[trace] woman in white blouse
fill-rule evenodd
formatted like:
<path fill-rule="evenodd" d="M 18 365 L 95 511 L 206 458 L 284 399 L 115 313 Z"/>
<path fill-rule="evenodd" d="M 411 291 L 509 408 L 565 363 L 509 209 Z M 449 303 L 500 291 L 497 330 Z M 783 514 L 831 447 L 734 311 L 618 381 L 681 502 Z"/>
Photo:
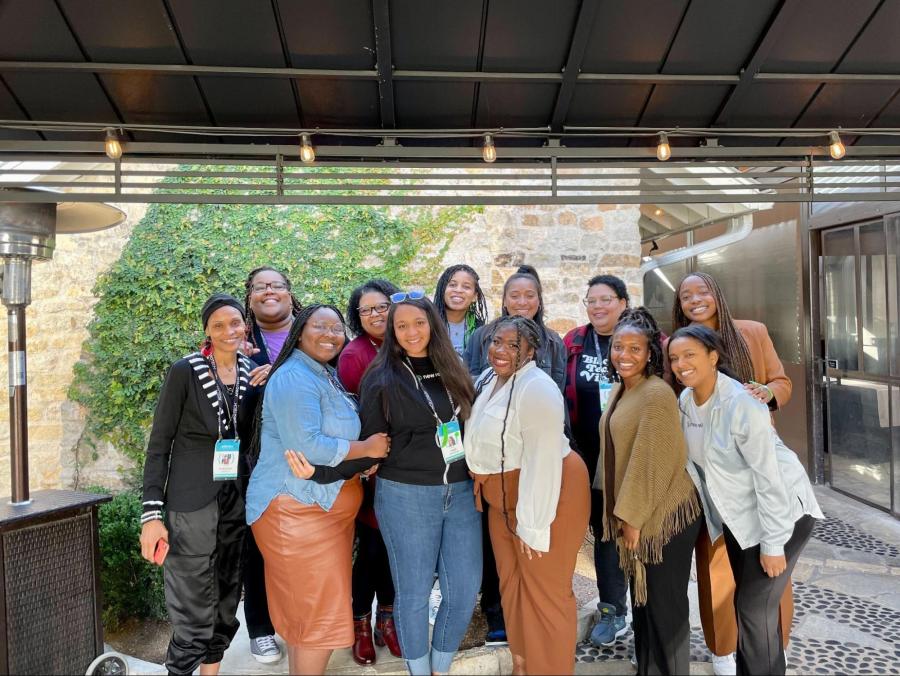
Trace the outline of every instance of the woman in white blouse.
<path fill-rule="evenodd" d="M 533 320 L 518 316 L 503 316 L 492 325 L 488 356 L 490 367 L 479 378 L 476 385 L 477 397 L 465 431 L 466 460 L 475 479 L 476 505 L 488 502 L 490 535 L 497 562 L 503 608 L 515 674 L 573 674 L 576 643 L 576 604 L 571 585 L 577 555 L 587 528 L 590 510 L 589 481 L 586 466 L 578 454 L 571 451 L 564 430 L 564 403 L 559 388 L 549 376 L 536 366 L 533 358 L 540 345 L 540 330 Z"/>

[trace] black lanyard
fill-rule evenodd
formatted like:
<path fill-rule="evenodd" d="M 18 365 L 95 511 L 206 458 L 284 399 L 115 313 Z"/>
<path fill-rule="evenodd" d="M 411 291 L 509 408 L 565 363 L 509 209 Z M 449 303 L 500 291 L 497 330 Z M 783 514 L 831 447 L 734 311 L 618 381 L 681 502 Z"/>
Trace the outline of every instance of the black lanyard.
<path fill-rule="evenodd" d="M 233 405 L 231 411 L 221 402 L 228 402 L 226 387 L 219 377 L 216 362 L 214 356 L 210 354 L 208 361 L 216 384 L 218 400 L 217 403 L 217 415 L 218 439 L 222 440 L 222 419 L 226 418 L 225 430 L 230 422 L 234 427 L 234 438 L 239 439 L 237 425 L 239 404 L 242 397 L 242 393 L 240 385 L 241 373 L 239 359 L 235 362 L 236 371 L 235 378 L 235 392 L 233 398 Z"/>
<path fill-rule="evenodd" d="M 421 382 L 421 378 L 414 372 L 408 358 L 403 363 L 413 377 L 417 390 L 423 394 L 426 402 L 430 409 L 439 427 L 444 424 L 437 412 L 435 405 L 430 395 L 427 390 Z M 446 387 L 442 379 L 442 384 L 449 400 L 452 412 L 451 421 L 456 419 L 456 415 L 458 410 L 449 391 Z"/>
<path fill-rule="evenodd" d="M 358 405 L 356 396 L 348 392 L 340 382 L 329 369 L 327 365 L 322 365 L 327 379 L 333 388 L 349 402 L 355 411 L 358 411 Z"/>

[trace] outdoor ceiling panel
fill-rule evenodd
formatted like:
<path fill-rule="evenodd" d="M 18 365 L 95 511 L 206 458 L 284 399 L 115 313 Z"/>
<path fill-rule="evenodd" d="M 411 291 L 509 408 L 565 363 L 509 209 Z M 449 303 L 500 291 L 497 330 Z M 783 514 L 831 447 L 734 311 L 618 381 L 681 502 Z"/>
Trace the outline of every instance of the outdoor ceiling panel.
<path fill-rule="evenodd" d="M 873 126 L 888 128 L 892 128 L 900 127 L 900 95 L 895 95 L 878 117 L 873 123 Z M 900 144 L 900 137 L 895 136 L 875 135 L 870 136 L 862 136 L 856 141 L 855 145 L 895 145 Z"/>
<path fill-rule="evenodd" d="M 207 101 L 217 124 L 225 126 L 282 127 L 297 127 L 301 126 L 290 80 L 269 78 L 209 77 L 201 77 L 200 81 Z"/>
<path fill-rule="evenodd" d="M 22 120 L 26 119 L 21 109 L 12 96 L 4 83 L 0 79 L 0 119 L 15 120 Z M 40 136 L 37 133 L 25 131 L 6 129 L 0 129 L 0 138 L 7 140 L 40 140 Z"/>
<path fill-rule="evenodd" d="M 303 118 L 304 127 L 346 128 L 350 127 L 371 128 L 380 126 L 378 90 L 376 82 L 326 79 L 295 81 L 298 87 Z"/>
<path fill-rule="evenodd" d="M 211 123 L 200 95 L 193 78 L 180 76 L 166 76 L 136 73 L 124 74 L 109 73 L 101 76 L 106 87 L 126 122 L 136 124 L 191 125 L 210 125 Z"/>
<path fill-rule="evenodd" d="M 60 5 L 89 60 L 101 62 L 164 64 L 184 64 L 184 58 L 173 29 L 161 0 L 60 0 Z"/>
<path fill-rule="evenodd" d="M 471 71 L 477 70 L 483 7 L 483 0 L 443 0 L 425 3 L 420 0 L 393 0 L 390 5 L 391 41 L 393 64 L 396 69 L 450 70 Z"/>
<path fill-rule="evenodd" d="M 694 0 L 690 5 L 668 55 L 662 72 L 678 74 L 737 74 L 748 62 L 774 11 L 779 4 L 778 0 L 755 0 L 751 2 L 722 2 L 718 0 Z"/>
<path fill-rule="evenodd" d="M 423 82 L 395 81 L 394 86 L 398 127 L 421 128 L 471 128 L 471 122 L 475 88 L 475 83 L 459 82 Z"/>
<path fill-rule="evenodd" d="M 810 82 L 770 82 L 764 83 L 756 82 L 749 87 L 739 106 L 729 117 L 730 126 L 739 127 L 788 127 L 799 116 L 820 85 Z"/>
<path fill-rule="evenodd" d="M 83 56 L 63 18 L 52 0 L 8 0 L 0 3 L 0 60 L 72 61 L 84 61 Z"/>
<path fill-rule="evenodd" d="M 478 109 L 475 127 L 534 127 L 547 126 L 552 115 L 559 86 L 555 84 L 522 84 L 482 83 L 478 94 Z"/>
<path fill-rule="evenodd" d="M 638 117 L 651 89 L 651 85 L 619 84 L 579 84 L 575 90 L 565 123 L 569 126 L 633 126 Z"/>
<path fill-rule="evenodd" d="M 375 65 L 375 49 L 371 0 L 278 0 L 277 5 L 291 60 L 291 66 L 297 68 L 373 69 Z"/>
<path fill-rule="evenodd" d="M 883 4 L 837 68 L 837 72 L 856 73 L 900 73 L 900 40 L 897 35 L 900 28 L 900 2 L 892 0 Z"/>
<path fill-rule="evenodd" d="M 579 0 L 556 0 L 551 3 L 538 0 L 492 0 L 489 5 L 484 48 L 483 69 L 487 71 L 544 72 L 560 73 L 565 66 L 580 4 Z"/>
<path fill-rule="evenodd" d="M 604 2 L 600 3 L 582 65 L 583 72 L 634 73 L 654 73 L 658 71 L 687 4 L 686 0 L 670 0 L 666 2 L 655 0 L 631 0 L 627 2 Z"/>
<path fill-rule="evenodd" d="M 872 84 L 829 84 L 824 86 L 798 121 L 797 126 L 806 127 L 865 127 L 871 122 L 874 116 L 891 98 L 897 89 L 896 85 Z"/>
<path fill-rule="evenodd" d="M 826 73 L 832 70 L 877 6 L 878 0 L 804 0 L 786 25 L 784 32 L 763 63 L 762 72 L 797 72 Z"/>
<path fill-rule="evenodd" d="M 721 102 L 731 89 L 728 85 L 658 85 L 654 87 L 641 121 L 641 126 L 655 127 L 662 129 L 676 127 L 706 127 L 714 117 Z"/>

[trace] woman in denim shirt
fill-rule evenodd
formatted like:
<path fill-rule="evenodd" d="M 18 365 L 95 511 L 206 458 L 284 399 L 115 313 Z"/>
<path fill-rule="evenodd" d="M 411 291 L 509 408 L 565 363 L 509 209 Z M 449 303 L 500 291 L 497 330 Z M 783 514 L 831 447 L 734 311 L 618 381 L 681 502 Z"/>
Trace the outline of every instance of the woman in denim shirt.
<path fill-rule="evenodd" d="M 271 370 L 258 425 L 259 458 L 248 487 L 246 505 L 247 519 L 265 562 L 266 586 L 273 625 L 288 645 L 290 673 L 323 673 L 333 650 L 353 645 L 350 580 L 354 521 L 362 499 L 362 490 L 358 477 L 325 485 L 294 477 L 284 454 L 291 449 L 302 449 L 312 463 L 332 466 L 357 457 L 385 457 L 390 442 L 385 434 L 375 434 L 359 442 L 360 423 L 354 399 L 341 386 L 330 363 L 337 357 L 346 340 L 343 318 L 338 309 L 329 305 L 310 305 L 297 314 L 285 345 L 296 345 L 296 349 L 283 349 Z"/>

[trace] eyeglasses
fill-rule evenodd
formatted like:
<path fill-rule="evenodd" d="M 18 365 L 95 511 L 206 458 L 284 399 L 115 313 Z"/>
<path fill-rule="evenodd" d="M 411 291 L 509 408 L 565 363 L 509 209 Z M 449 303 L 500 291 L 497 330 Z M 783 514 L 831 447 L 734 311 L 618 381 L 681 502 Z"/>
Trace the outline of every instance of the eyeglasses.
<path fill-rule="evenodd" d="M 620 298 L 616 296 L 602 296 L 594 298 L 585 298 L 581 300 L 586 307 L 594 307 L 600 305 L 605 306 L 610 305 Z"/>
<path fill-rule="evenodd" d="M 265 292 L 267 288 L 271 288 L 274 291 L 283 291 L 288 288 L 286 283 L 281 281 L 274 281 L 276 282 L 261 283 L 255 283 L 251 286 L 251 290 L 255 293 L 260 293 Z"/>
<path fill-rule="evenodd" d="M 407 299 L 412 300 L 418 300 L 425 297 L 425 292 L 420 290 L 403 291 L 392 294 L 390 298 L 391 303 L 399 303 Z"/>
<path fill-rule="evenodd" d="M 312 323 L 308 326 L 318 332 L 323 333 L 330 333 L 334 335 L 345 335 L 345 326 L 341 323 L 336 323 L 330 326 L 322 323 Z"/>
<path fill-rule="evenodd" d="M 357 308 L 359 312 L 360 316 L 369 316 L 373 314 L 384 314 L 389 308 L 391 303 L 378 303 L 372 306 L 361 306 Z"/>

